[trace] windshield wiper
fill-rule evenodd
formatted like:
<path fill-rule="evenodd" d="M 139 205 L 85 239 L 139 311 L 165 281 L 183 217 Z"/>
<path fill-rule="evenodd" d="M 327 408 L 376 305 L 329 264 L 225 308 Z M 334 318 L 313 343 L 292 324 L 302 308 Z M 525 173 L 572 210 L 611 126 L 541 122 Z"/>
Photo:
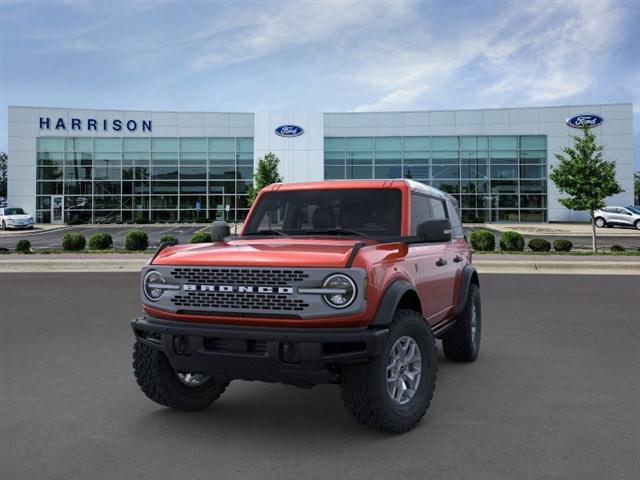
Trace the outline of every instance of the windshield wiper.
<path fill-rule="evenodd" d="M 331 235 L 347 235 L 364 236 L 368 236 L 366 233 L 355 230 L 345 229 L 341 229 L 335 228 L 337 229 L 315 230 L 310 230 L 295 232 L 296 235 L 324 235 L 322 234 Z"/>
<path fill-rule="evenodd" d="M 248 232 L 244 234 L 245 236 L 272 235 L 287 236 L 287 234 L 281 231 L 275 230 L 257 230 L 259 231 L 252 232 Z"/>

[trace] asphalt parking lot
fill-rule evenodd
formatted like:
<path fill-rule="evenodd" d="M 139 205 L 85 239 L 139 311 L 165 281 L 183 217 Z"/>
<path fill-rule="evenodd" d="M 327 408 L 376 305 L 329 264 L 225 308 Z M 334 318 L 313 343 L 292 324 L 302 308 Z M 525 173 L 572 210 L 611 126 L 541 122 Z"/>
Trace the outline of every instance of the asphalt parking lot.
<path fill-rule="evenodd" d="M 131 373 L 131 333 L 128 321 L 139 313 L 137 274 L 0 274 L 1 443 L 0 468 L 3 479 L 270 479 L 430 478 L 465 479 L 632 479 L 640 473 L 640 347 L 638 308 L 640 277 L 548 275 L 484 275 L 481 279 L 484 319 L 481 355 L 475 364 L 454 364 L 441 357 L 438 383 L 432 407 L 416 430 L 398 437 L 358 426 L 344 412 L 336 386 L 321 386 L 308 391 L 280 385 L 234 382 L 210 411 L 181 414 L 155 405 L 140 393 Z"/>

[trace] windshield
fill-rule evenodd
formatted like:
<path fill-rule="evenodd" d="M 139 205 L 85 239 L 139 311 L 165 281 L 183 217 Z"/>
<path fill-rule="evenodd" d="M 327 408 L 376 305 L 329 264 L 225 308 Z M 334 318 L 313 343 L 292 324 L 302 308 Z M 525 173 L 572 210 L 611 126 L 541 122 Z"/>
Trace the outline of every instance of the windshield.
<path fill-rule="evenodd" d="M 640 207 L 634 206 L 627 206 L 626 208 L 633 213 L 638 214 L 640 214 Z"/>
<path fill-rule="evenodd" d="M 397 189 L 381 189 L 330 189 L 269 192 L 261 196 L 260 200 L 248 221 L 244 235 L 327 235 L 380 236 L 394 236 L 400 234 L 401 216 L 401 191 Z"/>
<path fill-rule="evenodd" d="M 4 215 L 21 215 L 25 214 L 24 210 L 21 208 L 5 208 L 4 211 Z"/>

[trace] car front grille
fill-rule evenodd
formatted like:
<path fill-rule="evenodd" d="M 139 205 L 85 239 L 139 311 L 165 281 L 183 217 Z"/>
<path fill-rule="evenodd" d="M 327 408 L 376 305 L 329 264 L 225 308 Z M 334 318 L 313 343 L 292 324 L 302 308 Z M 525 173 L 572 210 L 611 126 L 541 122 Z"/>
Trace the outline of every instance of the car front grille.
<path fill-rule="evenodd" d="M 250 292 L 192 291 L 182 290 L 174 295 L 171 301 L 176 308 L 185 310 L 194 309 L 222 312 L 252 312 L 295 313 L 302 312 L 310 306 L 306 301 L 296 295 L 277 293 Z M 171 276 L 183 284 L 216 286 L 223 285 L 227 286 L 276 287 L 297 287 L 310 276 L 302 269 L 288 269 L 276 268 L 272 269 L 207 267 L 176 267 L 171 270 Z"/>

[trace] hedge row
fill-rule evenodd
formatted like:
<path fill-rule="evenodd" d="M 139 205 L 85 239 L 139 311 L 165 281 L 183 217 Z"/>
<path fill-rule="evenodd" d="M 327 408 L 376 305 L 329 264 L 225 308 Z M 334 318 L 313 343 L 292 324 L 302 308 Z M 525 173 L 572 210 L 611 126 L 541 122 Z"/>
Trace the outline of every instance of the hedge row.
<path fill-rule="evenodd" d="M 125 238 L 125 249 L 129 251 L 143 251 L 147 249 L 149 245 L 149 241 L 147 233 L 141 230 L 133 230 L 128 232 Z M 87 244 L 86 236 L 76 233 L 66 233 L 62 239 L 62 247 L 64 251 L 73 252 L 84 251 Z M 88 243 L 89 250 L 109 250 L 113 248 L 113 239 L 110 233 L 98 232 L 90 237 Z M 205 231 L 198 231 L 190 238 L 190 243 L 208 243 L 212 241 L 211 234 Z M 15 249 L 16 252 L 25 253 L 31 253 L 31 245 L 28 240 L 24 239 L 17 242 Z M 157 245 L 167 242 L 179 243 L 175 236 L 164 234 L 158 240 Z"/>
<path fill-rule="evenodd" d="M 496 246 L 496 239 L 491 231 L 484 229 L 473 230 L 470 237 L 471 245 L 475 251 L 494 251 Z M 500 235 L 499 242 L 500 251 L 516 251 L 520 252 L 524 251 L 525 242 L 523 237 L 520 233 L 513 231 L 505 231 Z M 528 241 L 528 246 L 531 251 L 538 252 L 550 252 L 552 244 L 547 240 L 539 238 L 535 238 Z M 568 252 L 574 247 L 570 240 L 558 239 L 553 242 L 553 250 L 560 252 Z M 611 251 L 621 251 L 616 248 L 617 246 L 613 246 Z"/>

